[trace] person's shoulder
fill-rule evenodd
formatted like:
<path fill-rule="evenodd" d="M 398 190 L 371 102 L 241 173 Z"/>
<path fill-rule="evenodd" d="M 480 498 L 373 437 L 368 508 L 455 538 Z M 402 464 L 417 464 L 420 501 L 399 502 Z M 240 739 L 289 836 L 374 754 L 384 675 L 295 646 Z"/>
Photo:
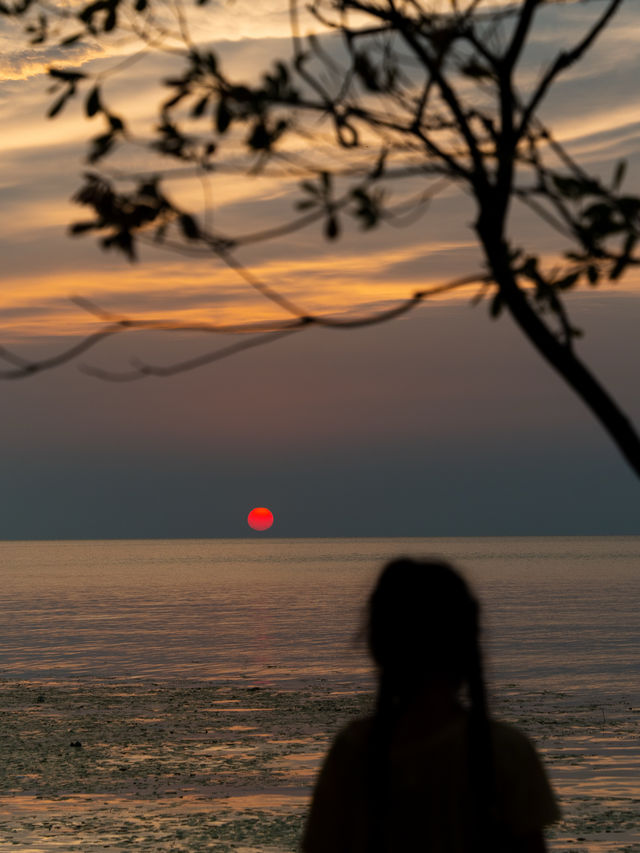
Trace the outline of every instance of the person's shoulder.
<path fill-rule="evenodd" d="M 374 725 L 373 717 L 361 717 L 350 722 L 341 729 L 334 740 L 334 745 L 338 747 L 356 751 L 367 750 Z"/>
<path fill-rule="evenodd" d="M 491 740 L 495 766 L 498 773 L 503 772 L 508 776 L 519 773 L 526 772 L 538 773 L 541 766 L 541 762 L 535 746 L 527 735 L 519 728 L 511 724 L 492 719 L 490 723 Z"/>
<path fill-rule="evenodd" d="M 517 835 L 536 830 L 559 819 L 560 813 L 556 800 L 548 781 L 544 767 L 532 742 L 522 730 L 508 723 L 491 720 L 491 735 L 495 775 L 496 793 L 505 821 Z"/>
<path fill-rule="evenodd" d="M 495 749 L 499 751 L 503 750 L 512 755 L 527 755 L 533 753 L 535 754 L 535 749 L 529 737 L 519 728 L 514 725 L 498 720 L 490 719 L 490 728 L 492 741 Z"/>
<path fill-rule="evenodd" d="M 518 743 L 523 741 L 530 742 L 525 733 L 518 727 L 510 723 L 491 717 L 490 722 L 492 734 L 495 737 L 505 741 Z"/>
<path fill-rule="evenodd" d="M 367 764 L 366 757 L 370 742 L 370 735 L 373 725 L 373 720 L 365 718 L 352 721 L 340 730 L 333 740 L 322 767 L 319 781 L 325 787 L 341 787 L 346 779 L 357 776 L 363 772 Z"/>

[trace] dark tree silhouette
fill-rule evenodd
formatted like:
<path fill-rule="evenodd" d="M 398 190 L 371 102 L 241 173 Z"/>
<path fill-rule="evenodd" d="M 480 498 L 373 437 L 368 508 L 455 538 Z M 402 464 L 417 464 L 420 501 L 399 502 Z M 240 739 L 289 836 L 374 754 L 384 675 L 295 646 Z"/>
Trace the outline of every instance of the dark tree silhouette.
<path fill-rule="evenodd" d="M 640 440 L 628 418 L 575 352 L 576 330 L 566 309 L 565 294 L 581 285 L 595 286 L 618 280 L 630 266 L 640 263 L 637 247 L 640 223 L 640 198 L 622 192 L 625 163 L 619 163 L 609 183 L 585 171 L 541 120 L 540 108 L 556 80 L 584 56 L 618 10 L 624 0 L 591 0 L 592 20 L 534 79 L 522 84 L 517 76 L 538 10 L 549 1 L 528 0 L 503 5 L 483 0 L 442 0 L 441 4 L 407 0 L 313 0 L 308 10 L 324 33 L 302 38 L 297 0 L 290 0 L 293 60 L 277 62 L 256 84 L 231 80 L 208 45 L 190 38 L 187 9 L 177 0 L 96 0 L 70 7 L 37 0 L 22 0 L 13 6 L 2 0 L 1 13 L 23 20 L 31 43 L 66 46 L 128 34 L 142 42 L 142 49 L 95 75 L 60 64 L 49 69 L 56 96 L 48 112 L 52 119 L 73 99 L 82 98 L 87 117 L 101 115 L 105 130 L 90 140 L 88 160 L 92 168 L 74 199 L 93 215 L 71 226 L 71 234 L 98 232 L 102 248 L 118 250 L 133 261 L 138 241 L 155 242 L 195 256 L 213 253 L 285 312 L 282 322 L 186 326 L 113 315 L 82 301 L 104 324 L 98 332 L 49 360 L 32 362 L 4 349 L 5 378 L 26 376 L 70 360 L 108 336 L 136 328 L 180 329 L 254 335 L 201 357 L 165 368 L 135 362 L 126 374 L 92 370 L 103 378 L 128 379 L 177 373 L 316 324 L 346 327 L 384 321 L 414 308 L 431 295 L 478 282 L 478 299 L 487 298 L 493 318 L 506 311 L 539 353 L 590 408 L 635 472 L 640 475 Z M 320 223 L 328 240 L 338 240 L 345 217 L 352 216 L 366 231 L 425 208 L 431 198 L 453 183 L 464 190 L 474 211 L 474 227 L 484 266 L 471 274 L 417 292 L 391 310 L 352 319 L 310 314 L 250 273 L 237 259 L 241 247 Z M 236 168 L 241 148 L 249 160 L 245 175 L 282 169 L 287 180 L 299 175 L 296 213 L 290 221 L 254 234 L 227 236 L 212 227 L 210 216 L 178 207 L 166 192 L 168 158 L 203 179 L 217 171 Z M 158 106 L 158 122 L 150 139 L 135 138 L 126 119 L 112 109 L 103 90 L 110 74 L 127 72 L 146 53 L 164 50 L 181 58 L 181 71 L 163 82 L 168 94 Z M 567 243 L 552 265 L 518 245 L 509 216 L 515 203 L 523 204 Z M 143 143 L 160 158 L 158 169 L 146 174 L 117 174 L 106 166 L 111 151 Z M 412 202 L 392 206 L 384 191 L 392 182 L 409 178 L 420 188 Z M 287 140 L 314 142 L 306 153 L 294 153 Z M 196 0 L 194 14 L 207 14 L 206 0 Z"/>

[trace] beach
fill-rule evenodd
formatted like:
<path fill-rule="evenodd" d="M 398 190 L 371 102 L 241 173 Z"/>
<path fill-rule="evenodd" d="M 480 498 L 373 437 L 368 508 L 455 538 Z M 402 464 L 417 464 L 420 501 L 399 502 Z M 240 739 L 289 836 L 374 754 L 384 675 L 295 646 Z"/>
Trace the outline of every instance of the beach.
<path fill-rule="evenodd" d="M 336 696 L 324 691 L 273 691 L 255 686 L 221 685 L 182 686 L 85 684 L 42 685 L 6 683 L 0 685 L 2 728 L 0 819 L 0 850 L 219 850 L 294 850 L 308 799 L 310 785 L 327 744 L 329 726 L 363 711 L 363 695 Z"/>
<path fill-rule="evenodd" d="M 367 712 L 371 701 L 368 691 L 336 689 L 336 684 L 316 680 L 286 691 L 252 683 L 178 684 L 102 682 L 39 683 L 6 681 L 0 682 L 0 713 L 2 717 L 0 804 L 0 851 L 34 851 L 205 851 L 247 853 L 293 851 L 297 847 L 313 781 L 332 734 L 348 720 Z M 640 851 L 640 709 L 629 704 L 630 697 L 620 696 L 603 704 L 556 692 L 527 692 L 512 684 L 494 704 L 497 717 L 517 723 L 538 745 L 561 803 L 564 819 L 547 833 L 551 851 Z"/>
<path fill-rule="evenodd" d="M 636 671 L 640 638 L 639 537 L 410 540 L 222 540 L 0 543 L 3 583 L 0 589 L 0 853 L 127 851 L 212 851 L 216 853 L 288 853 L 297 849 L 315 775 L 333 736 L 344 723 L 370 711 L 374 680 L 360 636 L 363 603 L 383 558 L 396 553 L 446 553 L 466 570 L 483 603 L 487 680 L 492 714 L 523 729 L 537 745 L 558 796 L 564 818 L 547 833 L 551 851 L 640 853 L 640 698 Z"/>

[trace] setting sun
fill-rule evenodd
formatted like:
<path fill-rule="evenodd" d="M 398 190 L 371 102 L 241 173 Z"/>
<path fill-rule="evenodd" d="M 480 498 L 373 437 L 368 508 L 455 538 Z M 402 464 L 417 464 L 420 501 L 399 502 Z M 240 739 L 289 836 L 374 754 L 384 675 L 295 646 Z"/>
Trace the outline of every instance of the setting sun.
<path fill-rule="evenodd" d="M 247 518 L 247 522 L 252 529 L 258 531 L 263 531 L 268 529 L 272 526 L 274 519 L 272 512 L 268 508 L 262 507 L 257 507 L 252 509 Z"/>

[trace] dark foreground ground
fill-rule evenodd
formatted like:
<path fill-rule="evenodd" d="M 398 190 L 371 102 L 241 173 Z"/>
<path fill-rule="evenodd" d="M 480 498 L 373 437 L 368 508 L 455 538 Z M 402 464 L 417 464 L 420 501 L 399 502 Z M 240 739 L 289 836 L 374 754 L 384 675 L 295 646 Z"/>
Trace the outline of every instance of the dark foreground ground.
<path fill-rule="evenodd" d="M 44 684 L 0 680 L 0 852 L 37 853 L 41 851 L 154 851 L 212 851 L 216 853 L 271 853 L 296 850 L 313 780 L 333 732 L 347 720 L 365 712 L 370 701 L 365 692 L 337 691 L 321 680 L 286 691 L 235 682 L 199 685 L 76 681 L 72 683 Z M 510 684 L 495 707 L 496 716 L 518 723 L 537 743 L 561 800 L 565 820 L 550 831 L 549 840 L 552 851 L 640 853 L 640 713 L 630 697 L 525 692 Z"/>

